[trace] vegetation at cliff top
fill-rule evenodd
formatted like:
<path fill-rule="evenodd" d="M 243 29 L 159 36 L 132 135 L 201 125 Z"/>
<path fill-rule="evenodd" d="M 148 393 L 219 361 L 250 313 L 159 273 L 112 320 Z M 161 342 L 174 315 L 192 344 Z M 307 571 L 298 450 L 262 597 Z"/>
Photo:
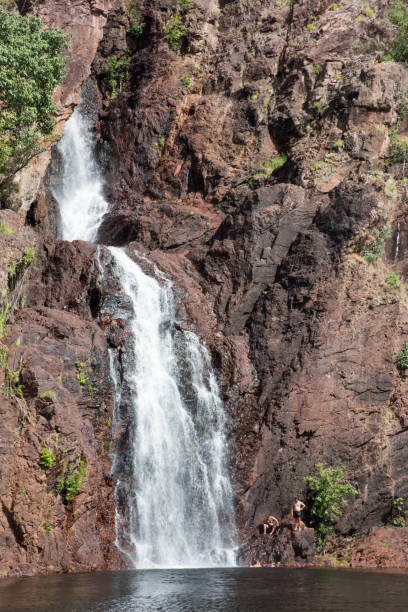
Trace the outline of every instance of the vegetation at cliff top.
<path fill-rule="evenodd" d="M 17 14 L 7 11 L 0 7 L 0 186 L 0 198 L 10 187 L 13 175 L 26 164 L 29 159 L 40 150 L 45 137 L 50 137 L 55 127 L 53 95 L 56 86 L 61 82 L 66 59 L 60 54 L 67 46 L 67 35 L 58 28 L 43 29 L 40 19 L 33 17 L 22 17 Z"/>
<path fill-rule="evenodd" d="M 341 516 L 343 512 L 341 508 L 346 502 L 346 497 L 350 495 L 357 495 L 357 490 L 351 483 L 344 480 L 344 469 L 341 464 L 335 467 L 324 463 L 317 463 L 315 466 L 315 473 L 304 478 L 308 487 L 311 499 L 310 509 L 311 523 L 315 530 L 317 549 L 322 550 L 327 537 L 332 530 L 334 521 L 336 516 Z"/>

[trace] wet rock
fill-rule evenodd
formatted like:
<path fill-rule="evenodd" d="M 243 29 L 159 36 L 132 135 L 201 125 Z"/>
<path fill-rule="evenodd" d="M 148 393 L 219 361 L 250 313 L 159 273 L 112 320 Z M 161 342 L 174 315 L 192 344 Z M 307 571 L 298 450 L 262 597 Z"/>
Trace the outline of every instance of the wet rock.
<path fill-rule="evenodd" d="M 253 535 L 251 539 L 241 547 L 239 555 L 240 562 L 246 565 L 253 565 L 258 562 L 264 566 L 271 564 L 278 566 L 293 567 L 306 565 L 314 556 L 315 552 L 315 542 L 314 529 L 306 528 L 300 531 L 295 531 L 293 525 L 289 523 L 282 523 L 272 535 Z"/>

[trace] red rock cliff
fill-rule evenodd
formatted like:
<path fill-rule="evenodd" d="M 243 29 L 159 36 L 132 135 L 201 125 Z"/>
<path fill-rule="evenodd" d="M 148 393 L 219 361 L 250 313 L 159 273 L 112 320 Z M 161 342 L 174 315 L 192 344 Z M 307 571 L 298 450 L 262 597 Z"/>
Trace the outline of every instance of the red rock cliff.
<path fill-rule="evenodd" d="M 122 246 L 133 243 L 175 281 L 181 325 L 197 330 L 211 351 L 230 420 L 231 466 L 238 503 L 237 517 L 243 540 L 266 514 L 286 514 L 295 495 L 305 495 L 304 479 L 317 461 L 342 462 L 360 494 L 349 504 L 346 518 L 335 526 L 339 533 L 351 533 L 386 522 L 395 496 L 408 498 L 406 378 L 395 366 L 395 357 L 408 337 L 405 164 L 393 158 L 389 133 L 398 125 L 400 139 L 408 134 L 404 109 L 408 72 L 402 64 L 381 60 L 396 33 L 386 17 L 388 2 L 377 0 L 367 5 L 356 0 L 333 3 L 327 0 L 195 1 L 183 17 L 184 33 L 178 51 L 171 49 L 165 36 L 168 20 L 177 3 L 172 0 L 139 0 L 134 17 L 143 27 L 138 37 L 129 36 L 129 14 L 119 2 L 110 6 L 74 5 L 54 21 L 52 3 L 45 1 L 41 15 L 76 32 L 77 23 L 98 32 L 91 44 L 78 29 L 79 70 L 72 61 L 60 100 L 71 108 L 92 62 L 88 89 L 96 106 L 96 150 L 105 173 L 112 210 L 101 227 L 100 242 Z M 17 402 L 3 401 L 2 489 L 4 544 L 0 543 L 0 559 L 6 571 L 44 571 L 82 568 L 85 557 L 95 559 L 93 567 L 113 567 L 111 522 L 101 514 L 101 495 L 112 513 L 112 500 L 103 441 L 107 433 L 113 394 L 106 376 L 106 341 L 94 318 L 98 316 L 97 283 L 92 266 L 93 247 L 80 242 L 69 245 L 55 240 L 55 212 L 45 179 L 36 195 L 24 196 L 24 204 L 2 213 L 21 224 L 28 209 L 26 235 L 39 246 L 38 264 L 20 281 L 27 283 L 28 307 L 18 311 L 7 333 L 9 345 L 21 336 L 15 359 L 23 355 L 22 379 L 30 414 L 22 428 Z M 50 516 L 59 529 L 41 534 L 41 518 L 33 503 L 45 508 L 47 486 L 37 460 L 41 445 L 57 432 L 67 452 L 86 455 L 91 465 L 86 490 L 68 509 L 61 501 Z M 75 364 L 90 354 L 100 396 L 77 385 Z M 130 57 L 113 95 L 106 78 L 110 57 Z M 75 535 L 84 520 L 93 553 L 77 551 Z M 379 234 L 386 236 L 383 255 L 370 263 L 365 255 Z M 389 274 L 399 270 L 401 280 L 392 286 Z M 60 563 L 53 551 L 62 550 L 68 560 Z M 28 481 L 37 483 L 24 502 Z M 46 385 L 56 396 L 40 396 Z M 2 552 L 9 545 L 14 559 Z"/>

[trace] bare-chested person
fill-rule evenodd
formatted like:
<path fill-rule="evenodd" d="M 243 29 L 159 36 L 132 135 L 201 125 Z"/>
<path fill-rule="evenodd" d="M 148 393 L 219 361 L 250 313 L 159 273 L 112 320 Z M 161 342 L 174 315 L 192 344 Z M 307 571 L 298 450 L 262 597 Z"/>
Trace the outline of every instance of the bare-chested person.
<path fill-rule="evenodd" d="M 265 523 L 261 526 L 261 533 L 266 534 L 273 535 L 273 534 L 278 526 L 279 526 L 279 522 L 277 518 L 272 515 L 270 515 L 267 519 Z"/>
<path fill-rule="evenodd" d="M 292 514 L 295 521 L 295 525 L 294 529 L 295 531 L 303 529 L 305 525 L 301 519 L 303 509 L 307 506 L 302 502 L 297 497 L 292 506 Z"/>

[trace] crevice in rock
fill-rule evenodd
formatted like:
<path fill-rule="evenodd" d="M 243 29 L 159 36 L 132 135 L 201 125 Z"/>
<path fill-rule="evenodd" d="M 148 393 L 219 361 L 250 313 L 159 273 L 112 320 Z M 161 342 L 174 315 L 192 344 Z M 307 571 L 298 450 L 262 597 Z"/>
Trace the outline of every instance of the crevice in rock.
<path fill-rule="evenodd" d="M 8 509 L 6 505 L 2 501 L 2 509 L 11 530 L 14 535 L 16 541 L 19 546 L 26 549 L 27 547 L 25 541 L 24 533 L 21 526 L 15 517 L 13 510 Z"/>

